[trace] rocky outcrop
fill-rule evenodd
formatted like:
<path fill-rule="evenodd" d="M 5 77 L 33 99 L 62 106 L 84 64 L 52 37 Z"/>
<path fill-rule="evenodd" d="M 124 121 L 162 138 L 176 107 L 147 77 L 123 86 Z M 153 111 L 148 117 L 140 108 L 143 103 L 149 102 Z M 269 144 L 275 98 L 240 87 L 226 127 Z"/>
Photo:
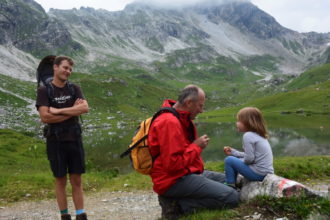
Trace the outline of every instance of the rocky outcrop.
<path fill-rule="evenodd" d="M 221 21 L 228 23 L 246 33 L 251 33 L 257 37 L 262 39 L 266 39 L 278 37 L 290 33 L 294 32 L 282 26 L 271 16 L 258 8 L 250 2 L 234 2 L 229 3 L 220 5 L 216 7 L 212 6 L 208 7 L 200 7 L 196 8 L 196 10 L 206 15 L 208 19 L 215 23 L 219 23 Z"/>
<path fill-rule="evenodd" d="M 65 28 L 64 24 L 55 19 L 50 18 L 39 4 L 32 0 L 14 0 L 10 1 L 4 0 L 0 2 L 0 44 L 5 45 L 11 45 L 21 50 L 32 54 L 36 56 L 42 56 L 51 53 L 56 53 L 59 51 L 70 54 L 73 52 L 78 51 L 82 49 L 81 45 L 73 40 L 69 31 Z"/>
<path fill-rule="evenodd" d="M 303 195 L 309 197 L 313 197 L 320 196 L 324 197 L 328 196 L 326 192 L 321 192 L 313 190 L 302 184 L 295 181 L 291 180 L 272 174 L 268 174 L 262 182 L 254 181 L 249 181 L 243 178 L 240 178 L 240 183 L 242 186 L 240 193 L 240 197 L 241 201 L 247 201 L 252 199 L 258 196 L 264 196 L 262 195 L 278 198 L 284 197 L 301 196 Z"/>
<path fill-rule="evenodd" d="M 213 1 L 183 8 L 163 8 L 155 5 L 138 2 L 127 5 L 123 11 L 111 12 L 104 10 L 97 10 L 90 8 L 84 8 L 69 10 L 51 10 L 49 14 L 54 18 L 58 19 L 67 26 L 72 36 L 86 48 L 92 57 L 105 57 L 110 54 L 134 60 L 145 62 L 160 60 L 175 54 L 177 50 L 207 47 L 211 48 L 209 57 L 214 57 L 214 51 L 217 56 L 235 57 L 240 60 L 242 56 L 247 57 L 253 55 L 262 56 L 267 54 L 278 59 L 279 72 L 285 73 L 298 74 L 310 66 L 324 62 L 324 58 L 315 56 L 315 54 L 322 54 L 327 46 L 325 42 L 330 41 L 330 35 L 314 33 L 302 34 L 288 29 L 282 26 L 270 15 L 261 10 L 248 1 L 233 1 L 222 1 L 226 2 Z M 193 49 L 198 53 L 201 51 Z"/>

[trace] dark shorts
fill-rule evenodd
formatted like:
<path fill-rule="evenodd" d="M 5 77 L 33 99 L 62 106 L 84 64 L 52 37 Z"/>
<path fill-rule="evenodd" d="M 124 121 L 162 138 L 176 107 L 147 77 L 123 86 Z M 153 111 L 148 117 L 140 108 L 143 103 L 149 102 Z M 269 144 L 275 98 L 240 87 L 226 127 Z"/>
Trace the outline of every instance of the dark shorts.
<path fill-rule="evenodd" d="M 80 174 L 85 173 L 85 169 L 84 150 L 81 141 L 47 141 L 47 154 L 54 177 L 62 177 L 67 175 L 67 173 L 74 174 Z"/>

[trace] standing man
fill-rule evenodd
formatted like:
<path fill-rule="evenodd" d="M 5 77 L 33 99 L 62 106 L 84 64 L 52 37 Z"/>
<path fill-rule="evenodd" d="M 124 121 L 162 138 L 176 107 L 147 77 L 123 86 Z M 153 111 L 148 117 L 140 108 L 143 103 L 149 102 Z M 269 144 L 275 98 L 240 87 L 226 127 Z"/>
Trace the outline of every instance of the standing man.
<path fill-rule="evenodd" d="M 53 174 L 55 178 L 55 190 L 57 201 L 61 214 L 61 220 L 71 220 L 71 216 L 68 212 L 68 206 L 66 193 L 67 175 L 69 173 L 69 178 L 72 189 L 72 195 L 74 204 L 76 211 L 76 220 L 87 220 L 87 216 L 84 210 L 83 191 L 81 174 L 85 173 L 84 150 L 82 144 L 81 129 L 78 118 L 82 114 L 87 113 L 89 109 L 87 101 L 83 97 L 83 95 L 79 86 L 69 83 L 68 80 L 72 72 L 73 62 L 69 57 L 59 56 L 55 58 L 53 67 L 54 73 L 53 80 L 46 86 L 42 86 L 38 88 L 36 106 L 40 114 L 41 121 L 48 124 L 48 129 L 44 132 L 47 139 L 47 154 Z"/>
<path fill-rule="evenodd" d="M 162 107 L 172 107 L 180 114 L 180 120 L 171 113 L 164 113 L 157 117 L 150 127 L 148 139 L 148 143 L 151 155 L 155 158 L 150 176 L 152 177 L 154 191 L 159 195 L 159 202 L 162 208 L 162 217 L 169 219 L 178 219 L 180 215 L 187 214 L 201 208 L 214 209 L 226 207 L 233 207 L 237 206 L 239 197 L 237 192 L 232 188 L 223 184 L 225 181 L 225 175 L 218 173 L 204 170 L 204 165 L 201 156 L 202 151 L 207 147 L 209 139 L 207 134 L 197 138 L 197 132 L 193 121 L 198 114 L 203 112 L 205 97 L 204 91 L 200 88 L 194 85 L 188 85 L 181 91 L 177 102 L 172 100 L 165 100 Z"/>

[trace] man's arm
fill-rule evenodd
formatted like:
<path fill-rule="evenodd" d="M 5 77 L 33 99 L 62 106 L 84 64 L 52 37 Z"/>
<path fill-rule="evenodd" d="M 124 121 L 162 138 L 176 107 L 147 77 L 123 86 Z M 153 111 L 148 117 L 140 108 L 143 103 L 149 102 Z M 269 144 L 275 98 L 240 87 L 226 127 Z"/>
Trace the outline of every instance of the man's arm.
<path fill-rule="evenodd" d="M 203 149 L 195 143 L 191 143 L 189 144 L 185 138 L 185 134 L 179 121 L 171 120 L 166 120 L 161 125 L 157 125 L 158 129 L 157 133 L 162 135 L 158 135 L 157 139 L 158 139 L 161 153 L 159 157 L 162 157 L 163 166 L 164 170 L 169 173 L 176 172 L 180 172 L 180 170 L 186 170 L 193 164 L 194 164 L 196 159 L 198 159 Z M 202 142 L 207 141 L 207 137 L 203 136 L 200 140 Z M 205 145 L 206 147 L 206 143 L 200 145 Z"/>
<path fill-rule="evenodd" d="M 75 103 L 72 107 L 62 108 L 57 108 L 51 107 L 49 108 L 49 112 L 54 115 L 58 115 L 73 116 L 78 116 L 82 114 L 86 113 L 89 111 L 89 107 L 87 101 L 83 99 L 77 99 Z"/>
<path fill-rule="evenodd" d="M 47 123 L 58 123 L 66 120 L 72 117 L 73 116 L 65 115 L 55 115 L 49 112 L 49 107 L 47 106 L 40 106 L 38 110 L 39 112 L 40 117 L 42 122 Z"/>

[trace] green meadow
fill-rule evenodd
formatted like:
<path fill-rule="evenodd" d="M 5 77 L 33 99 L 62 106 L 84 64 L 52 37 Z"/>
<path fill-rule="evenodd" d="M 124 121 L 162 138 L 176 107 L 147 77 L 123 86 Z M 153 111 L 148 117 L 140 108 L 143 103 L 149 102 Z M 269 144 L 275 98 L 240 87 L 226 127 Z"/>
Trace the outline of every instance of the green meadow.
<path fill-rule="evenodd" d="M 45 147 L 43 141 L 32 137 L 31 133 L 21 133 L 10 130 L 2 129 L 0 132 L 0 206 L 19 201 L 40 200 L 50 198 L 54 199 L 55 197 L 53 190 L 53 180 L 45 153 Z M 267 211 L 263 211 L 262 207 L 266 207 L 271 206 L 275 212 L 279 213 L 283 216 L 294 216 L 294 219 L 301 219 L 314 212 L 323 214 L 330 215 L 330 202 L 326 199 L 298 199 L 294 198 L 288 199 L 275 199 L 263 197 L 247 203 L 243 203 L 237 208 L 230 210 L 204 211 L 198 213 L 191 216 L 184 217 L 183 219 L 231 219 L 235 217 L 240 218 L 254 213 L 254 211 L 267 214 Z M 116 169 L 99 170 L 90 165 L 87 168 L 87 174 L 84 175 L 84 189 L 88 195 L 98 191 L 123 191 L 150 190 L 152 186 L 151 179 L 147 176 L 141 175 L 135 172 L 131 172 L 127 174 L 119 174 Z M 330 171 L 330 156 L 312 156 L 308 157 L 283 157 L 275 158 L 274 164 L 275 170 L 278 175 L 304 183 L 329 181 Z M 206 164 L 206 169 L 222 172 L 224 171 L 224 166 L 223 162 L 210 162 Z"/>
<path fill-rule="evenodd" d="M 234 123 L 237 111 L 244 106 L 254 106 L 261 109 L 272 132 L 281 135 L 285 132 L 279 129 L 291 129 L 289 135 L 309 139 L 311 144 L 320 144 L 314 149 L 319 150 L 329 148 L 330 98 L 329 64 L 306 71 L 300 77 L 288 79 L 274 90 L 274 85 L 261 89 L 261 84 L 255 82 L 261 78 L 241 68 L 232 60 L 216 59 L 202 63 L 184 62 L 186 65 L 179 65 L 179 58 L 186 54 L 189 58 L 189 51 L 178 51 L 163 62 L 155 62 L 153 68 L 158 71 L 152 71 L 129 64 L 129 68 L 120 68 L 126 61 L 119 60 L 110 67 L 98 67 L 91 73 L 73 73 L 71 81 L 81 85 L 91 108 L 89 113 L 83 116 L 83 124 L 86 136 L 85 140 L 87 154 L 87 173 L 84 178 L 84 188 L 87 193 L 103 190 L 118 191 L 151 190 L 150 178 L 130 171 L 128 159 L 113 163 L 128 144 L 135 126 L 142 120 L 157 110 L 165 98 L 176 99 L 177 91 L 185 85 L 196 82 L 196 78 L 201 79 L 196 83 L 206 91 L 207 99 L 205 112 L 197 118 L 200 130 L 209 127 L 216 128 L 227 123 Z M 12 129 L 0 129 L 0 206 L 19 201 L 54 198 L 53 180 L 46 157 L 44 140 L 40 136 L 42 126 L 37 114 L 31 115 L 26 107 L 29 103 L 20 97 L 35 100 L 35 83 L 23 81 L 0 75 L 1 88 L 16 94 L 0 91 L 0 120 Z M 241 218 L 257 209 L 258 212 L 267 213 L 261 210 L 272 207 L 273 212 L 294 219 L 302 219 L 312 213 L 330 214 L 328 199 L 282 199 L 260 198 L 250 203 L 243 203 L 235 210 L 203 211 L 186 219 L 226 219 Z M 275 156 L 274 167 L 278 175 L 304 183 L 311 181 L 329 184 L 330 174 L 330 157 L 325 155 L 313 156 L 283 156 Z M 248 59 L 247 64 L 261 63 L 266 71 L 274 68 L 272 57 Z M 206 163 L 207 169 L 223 172 L 223 162 L 220 160 Z M 222 134 L 221 139 L 231 142 L 226 135 L 235 130 L 230 126 L 228 131 L 218 130 Z M 125 166 L 128 171 L 123 174 L 119 168 Z M 214 147 L 210 154 L 218 153 L 219 149 Z M 149 46 L 157 46 L 154 41 Z"/>

